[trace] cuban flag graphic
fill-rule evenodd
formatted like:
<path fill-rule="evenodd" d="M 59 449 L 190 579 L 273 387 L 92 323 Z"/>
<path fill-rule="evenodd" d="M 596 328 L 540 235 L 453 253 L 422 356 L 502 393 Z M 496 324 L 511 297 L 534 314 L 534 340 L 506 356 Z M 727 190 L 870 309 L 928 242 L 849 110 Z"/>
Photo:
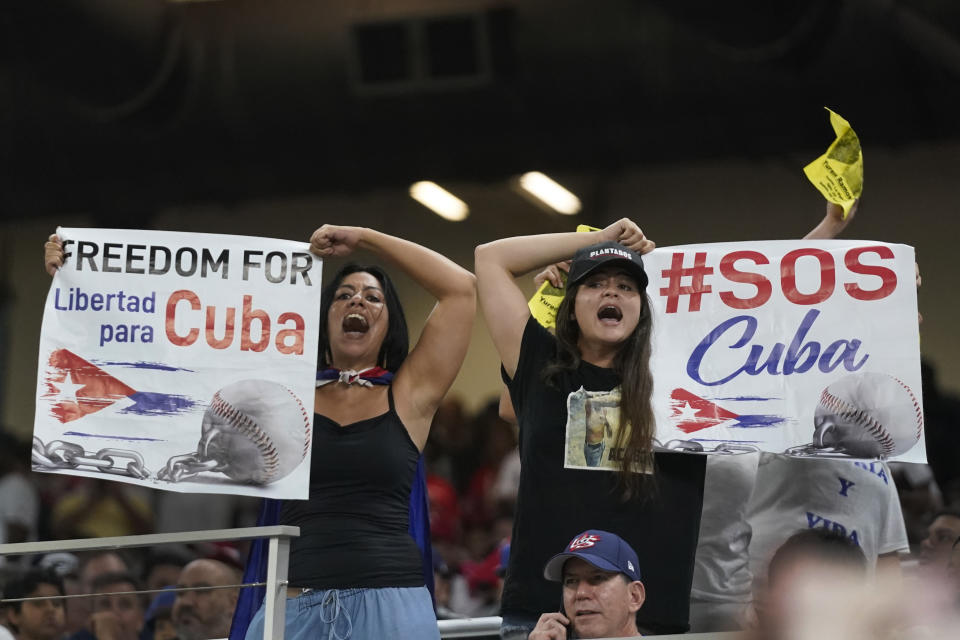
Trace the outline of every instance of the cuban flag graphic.
<path fill-rule="evenodd" d="M 743 410 L 739 411 L 733 410 L 741 407 L 752 409 L 758 408 L 757 404 L 780 400 L 780 398 L 764 397 L 727 397 L 710 399 L 699 396 L 684 388 L 674 388 L 670 395 L 670 419 L 676 428 L 687 434 L 698 433 L 699 436 L 708 436 L 702 432 L 713 427 L 721 426 L 725 429 L 752 429 L 781 426 L 788 421 L 784 416 L 768 413 L 754 413 Z M 747 442 L 755 443 L 761 441 L 755 438 L 715 438 L 717 440 Z M 692 439 L 708 441 L 714 438 L 698 437 Z"/>
<path fill-rule="evenodd" d="M 138 390 L 105 369 L 106 366 L 112 370 L 128 368 L 161 371 L 189 371 L 160 363 L 138 362 L 90 362 L 70 350 L 61 348 L 51 352 L 46 364 L 43 381 L 43 391 L 40 396 L 47 405 L 49 415 L 64 425 L 75 422 L 111 407 L 122 414 L 146 416 L 175 416 L 195 409 L 201 403 L 185 395 L 170 394 Z"/>

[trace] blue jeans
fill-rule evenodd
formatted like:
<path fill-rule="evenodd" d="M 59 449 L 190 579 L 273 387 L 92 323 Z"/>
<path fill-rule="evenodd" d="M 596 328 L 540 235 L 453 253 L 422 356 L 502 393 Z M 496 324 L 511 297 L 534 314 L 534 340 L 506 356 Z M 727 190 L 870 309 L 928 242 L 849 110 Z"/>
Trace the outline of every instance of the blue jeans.
<path fill-rule="evenodd" d="M 286 603 L 285 640 L 380 640 L 384 638 L 440 639 L 430 594 L 426 587 L 411 588 L 389 588 L 312 590 L 295 598 L 288 598 Z M 265 610 L 263 604 L 252 619 L 244 640 L 263 640 Z"/>
<path fill-rule="evenodd" d="M 602 442 L 591 444 L 584 443 L 584 453 L 587 466 L 594 467 L 600 466 L 601 461 L 605 448 L 605 444 L 602 440 Z"/>

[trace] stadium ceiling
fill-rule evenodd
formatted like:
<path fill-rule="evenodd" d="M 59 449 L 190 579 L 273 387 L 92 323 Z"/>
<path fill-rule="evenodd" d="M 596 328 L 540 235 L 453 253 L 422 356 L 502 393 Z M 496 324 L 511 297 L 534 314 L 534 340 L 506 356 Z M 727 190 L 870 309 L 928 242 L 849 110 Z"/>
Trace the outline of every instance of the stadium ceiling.
<path fill-rule="evenodd" d="M 628 166 L 695 162 L 728 157 L 769 158 L 792 152 L 819 152 L 830 138 L 822 106 L 830 106 L 850 120 L 866 146 L 893 148 L 960 139 L 960 4 L 952 0 L 796 0 L 792 2 L 688 0 L 522 0 L 495 2 L 464 0 L 401 0 L 378 2 L 296 0 L 185 2 L 109 0 L 16 1 L 3 17 L 0 47 L 0 217 L 10 219 L 73 211 L 93 211 L 105 217 L 149 213 L 164 206 L 400 186 L 419 179 L 493 181 L 528 170 L 605 172 Z"/>

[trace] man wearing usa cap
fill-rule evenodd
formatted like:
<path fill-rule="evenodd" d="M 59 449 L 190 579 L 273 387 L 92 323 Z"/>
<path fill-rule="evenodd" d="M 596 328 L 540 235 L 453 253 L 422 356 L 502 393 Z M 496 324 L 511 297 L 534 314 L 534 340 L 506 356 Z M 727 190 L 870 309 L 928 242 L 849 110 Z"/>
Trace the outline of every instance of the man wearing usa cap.
<path fill-rule="evenodd" d="M 560 612 L 543 613 L 528 640 L 566 640 L 570 638 L 610 638 L 637 637 L 641 636 L 636 623 L 636 614 L 645 601 L 645 588 L 640 579 L 637 555 L 625 541 L 615 534 L 600 530 L 588 530 L 574 537 L 563 552 L 552 557 L 544 567 L 544 577 L 549 580 L 562 583 L 562 604 Z"/>

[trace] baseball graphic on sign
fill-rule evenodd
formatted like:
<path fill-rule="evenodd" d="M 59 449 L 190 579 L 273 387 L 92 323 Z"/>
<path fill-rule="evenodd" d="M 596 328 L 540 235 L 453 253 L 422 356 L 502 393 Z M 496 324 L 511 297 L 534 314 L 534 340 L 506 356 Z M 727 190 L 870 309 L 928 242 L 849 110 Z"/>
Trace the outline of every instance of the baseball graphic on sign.
<path fill-rule="evenodd" d="M 845 376 L 827 386 L 822 392 L 814 416 L 815 431 L 812 449 L 827 449 L 854 457 L 869 458 L 886 458 L 902 454 L 912 448 L 921 438 L 923 430 L 923 411 L 919 400 L 912 390 L 898 378 L 882 373 L 864 372 Z"/>
<path fill-rule="evenodd" d="M 286 387 L 275 382 L 251 379 L 233 383 L 216 392 L 203 417 L 201 440 L 198 449 L 204 458 L 216 460 L 219 464 L 216 470 L 239 482 L 262 485 L 275 482 L 290 474 L 305 458 L 310 447 L 311 419 L 301 400 Z"/>

